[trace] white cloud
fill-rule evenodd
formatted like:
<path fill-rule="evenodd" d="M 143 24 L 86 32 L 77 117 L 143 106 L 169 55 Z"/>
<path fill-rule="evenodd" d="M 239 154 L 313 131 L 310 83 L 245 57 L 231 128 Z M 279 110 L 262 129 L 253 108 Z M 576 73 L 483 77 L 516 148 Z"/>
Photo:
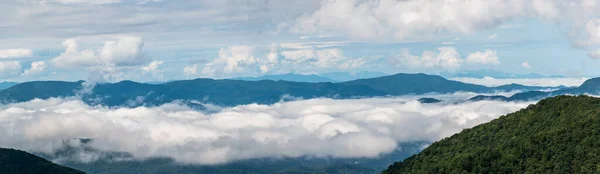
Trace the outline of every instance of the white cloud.
<path fill-rule="evenodd" d="M 427 39 L 449 33 L 468 34 L 492 28 L 507 26 L 506 22 L 513 19 L 522 18 L 528 19 L 535 18 L 551 21 L 566 31 L 573 31 L 566 34 L 570 37 L 573 43 L 580 42 L 580 30 L 585 28 L 585 21 L 598 17 L 597 12 L 600 8 L 596 0 L 574 0 L 570 1 L 558 0 L 490 0 L 482 1 L 460 0 L 442 0 L 438 1 L 420 0 L 322 0 L 321 5 L 316 11 L 308 13 L 300 17 L 290 27 L 291 32 L 306 34 L 325 33 L 335 33 L 339 35 L 346 35 L 359 40 L 379 40 L 394 39 L 398 40 Z"/>
<path fill-rule="evenodd" d="M 436 141 L 470 127 L 489 121 L 504 114 L 516 111 L 532 103 L 514 103 L 494 101 L 486 101 L 462 103 L 422 104 L 416 101 L 399 98 L 372 98 L 348 100 L 317 99 L 277 103 L 272 105 L 259 105 L 255 104 L 232 107 L 209 113 L 200 112 L 175 104 L 169 104 L 158 107 L 118 108 L 111 108 L 99 106 L 89 106 L 78 100 L 51 99 L 12 104 L 0 106 L 0 146 L 18 148 L 31 151 L 51 152 L 63 146 L 65 141 L 75 138 L 92 138 L 91 147 L 99 150 L 127 152 L 139 159 L 150 157 L 171 157 L 180 162 L 202 164 L 219 164 L 238 160 L 271 157 L 297 157 L 304 156 L 327 157 L 362 157 L 373 158 L 396 149 L 399 142 Z"/>
<path fill-rule="evenodd" d="M 313 48 L 309 49 L 304 49 L 289 51 L 284 51 L 280 53 L 283 55 L 285 61 L 292 62 L 295 64 L 302 64 L 306 63 L 322 68 L 327 68 L 332 67 L 345 58 L 342 50 L 338 49 L 322 49 L 318 50 Z"/>
<path fill-rule="evenodd" d="M 164 70 L 159 70 L 159 66 L 163 64 L 165 62 L 163 61 L 152 61 L 151 63 L 146 66 L 139 68 L 145 73 L 149 73 L 154 77 L 160 79 L 158 80 L 163 80 L 164 78 L 164 74 L 163 76 Z"/>
<path fill-rule="evenodd" d="M 219 51 L 219 57 L 204 65 L 202 71 L 203 75 L 213 77 L 228 77 L 237 75 L 248 76 L 270 73 L 285 73 L 293 71 L 313 71 L 337 69 L 358 68 L 368 63 L 368 59 L 362 58 L 353 59 L 345 56 L 343 50 L 336 48 L 307 47 L 303 45 L 289 44 L 273 44 L 268 46 L 261 45 L 251 46 L 246 45 L 223 48 Z"/>
<path fill-rule="evenodd" d="M 463 61 L 460 57 L 459 53 L 455 49 L 451 47 L 440 47 L 437 52 L 427 51 L 423 52 L 422 56 L 412 55 L 408 49 L 404 49 L 398 54 L 394 56 L 390 57 L 390 61 L 396 66 L 400 67 L 419 68 L 442 68 L 446 70 L 453 71 L 457 70 L 462 65 Z"/>
<path fill-rule="evenodd" d="M 22 74 L 23 75 L 29 76 L 30 75 L 36 75 L 41 73 L 45 71 L 46 69 L 46 63 L 43 61 L 34 61 L 36 62 L 32 62 L 30 68 L 25 70 Z"/>
<path fill-rule="evenodd" d="M 554 0 L 532 0 L 532 6 L 536 13 L 543 17 L 552 19 L 553 18 L 557 17 L 559 12 L 554 3 L 555 3 Z"/>
<path fill-rule="evenodd" d="M 522 63 L 521 66 L 527 69 L 532 69 L 532 67 L 530 66 L 528 61 L 526 61 Z"/>
<path fill-rule="evenodd" d="M 299 18 L 296 24 L 292 27 L 290 31 L 301 33 L 313 33 L 342 31 L 355 38 L 364 39 L 383 38 L 391 36 L 397 39 L 402 39 L 420 34 L 436 34 L 448 32 L 470 33 L 482 29 L 492 28 L 511 18 L 526 14 L 524 9 L 526 5 L 523 0 L 498 0 L 476 1 L 436 1 L 414 0 L 403 1 L 389 0 L 324 0 L 317 11 Z"/>
<path fill-rule="evenodd" d="M 588 21 L 586 28 L 587 31 L 590 36 L 590 38 L 591 42 L 596 43 L 600 43 L 600 19 L 596 19 Z"/>
<path fill-rule="evenodd" d="M 488 39 L 492 39 L 492 40 L 497 38 L 499 36 L 496 34 L 495 34 L 488 36 Z"/>
<path fill-rule="evenodd" d="M 245 72 L 249 69 L 256 69 L 257 60 L 254 56 L 255 46 L 250 46 L 243 45 L 241 46 L 234 46 L 223 48 L 219 50 L 218 57 L 211 62 L 206 64 L 202 71 L 206 75 L 212 76 L 224 74 L 230 74 L 241 73 Z"/>
<path fill-rule="evenodd" d="M 193 76 L 197 75 L 198 68 L 198 64 L 192 64 L 192 65 L 184 67 L 184 71 L 183 69 L 185 75 L 188 76 Z"/>
<path fill-rule="evenodd" d="M 139 65 L 146 62 L 146 59 L 140 54 L 143 46 L 142 38 L 131 36 L 117 38 L 119 39 L 115 41 L 106 41 L 103 47 L 97 50 L 92 50 L 88 49 L 84 50 L 79 50 L 77 40 L 73 39 L 69 39 L 63 42 L 63 44 L 66 48 L 65 52 L 61 53 L 58 57 L 53 58 L 52 61 L 57 67 L 65 68 L 69 68 L 85 66 L 103 66 L 107 65 L 126 66 Z"/>
<path fill-rule="evenodd" d="M 20 63 L 16 61 L 0 61 L 0 77 L 6 77 L 15 76 L 22 72 L 22 67 Z"/>
<path fill-rule="evenodd" d="M 511 78 L 494 78 L 490 77 L 480 78 L 468 78 L 460 77 L 450 79 L 467 83 L 478 84 L 488 86 L 497 86 L 510 84 L 514 83 L 531 86 L 546 86 L 551 87 L 563 85 L 566 86 L 579 86 L 585 82 L 589 78 L 519 78 L 515 79 Z"/>
<path fill-rule="evenodd" d="M 154 61 L 152 62 L 146 66 L 140 68 L 144 71 L 149 72 L 155 72 L 159 69 L 157 68 L 165 62 L 163 61 Z"/>
<path fill-rule="evenodd" d="M 32 57 L 33 55 L 32 51 L 28 49 L 3 49 L 5 50 L 0 50 L 0 58 L 11 58 L 28 57 Z"/>
<path fill-rule="evenodd" d="M 496 65 L 500 64 L 499 58 L 498 57 L 496 51 L 488 49 L 487 49 L 483 52 L 477 52 L 469 54 L 470 55 L 466 58 L 466 62 L 472 64 L 492 64 Z"/>

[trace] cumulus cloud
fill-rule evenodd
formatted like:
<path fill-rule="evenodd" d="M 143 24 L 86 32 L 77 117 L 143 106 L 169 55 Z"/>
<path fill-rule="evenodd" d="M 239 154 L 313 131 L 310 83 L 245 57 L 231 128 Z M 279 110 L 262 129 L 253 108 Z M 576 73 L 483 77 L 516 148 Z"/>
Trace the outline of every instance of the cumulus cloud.
<path fill-rule="evenodd" d="M 79 50 L 79 46 L 76 39 L 68 39 L 63 42 L 63 46 L 67 49 L 57 57 L 56 57 L 51 60 L 55 66 L 62 68 L 72 68 L 79 67 L 100 66 L 112 65 L 117 66 L 130 66 L 143 64 L 147 61 L 144 56 L 142 56 L 141 52 L 143 45 L 142 39 L 134 36 L 128 36 L 124 37 L 121 37 L 113 41 L 106 41 L 103 47 L 97 50 L 93 50 L 89 49 Z"/>
<path fill-rule="evenodd" d="M 36 62 L 32 62 L 30 68 L 25 70 L 22 74 L 23 75 L 27 76 L 32 75 L 36 75 L 41 73 L 45 71 L 46 69 L 46 63 L 43 61 L 34 61 Z"/>
<path fill-rule="evenodd" d="M 131 153 L 137 159 L 152 157 L 171 157 L 180 162 L 203 164 L 219 164 L 238 160 L 271 157 L 298 157 L 303 156 L 326 157 L 376 157 L 382 154 L 391 152 L 397 148 L 399 142 L 435 141 L 471 127 L 525 107 L 530 103 L 514 103 L 494 101 L 467 102 L 458 104 L 452 103 L 422 104 L 414 100 L 399 98 L 371 98 L 347 100 L 318 99 L 284 102 L 268 105 L 251 104 L 222 109 L 209 113 L 198 111 L 176 104 L 168 104 L 157 107 L 113 108 L 86 105 L 82 101 L 73 99 L 61 99 L 35 100 L 28 102 L 4 105 L 0 107 L 0 146 L 11 147 L 40 152 L 50 153 L 63 146 L 65 141 L 75 138 L 90 138 L 94 140 L 88 146 L 103 151 L 115 151 Z"/>
<path fill-rule="evenodd" d="M 399 67 L 404 66 L 412 68 L 443 68 L 447 70 L 453 71 L 457 69 L 462 65 L 463 61 L 460 57 L 459 53 L 455 49 L 451 47 L 440 47 L 438 53 L 430 51 L 423 52 L 422 56 L 412 55 L 408 49 L 404 49 L 398 54 L 392 57 L 390 57 L 390 61 L 395 65 Z"/>
<path fill-rule="evenodd" d="M 189 66 L 184 67 L 184 71 L 183 69 L 185 75 L 189 76 L 193 76 L 197 75 L 198 69 L 198 64 L 194 64 Z"/>
<path fill-rule="evenodd" d="M 394 56 L 390 56 L 389 60 L 394 66 L 399 67 L 405 67 L 418 69 L 421 68 L 430 68 L 428 69 L 437 68 L 441 68 L 450 71 L 454 71 L 458 69 L 466 62 L 470 64 L 499 64 L 500 62 L 498 57 L 495 51 L 489 49 L 482 52 L 478 52 L 472 53 L 465 59 L 463 59 L 455 48 L 451 47 L 439 47 L 438 52 L 428 51 L 424 51 L 421 56 L 416 55 L 412 55 L 408 49 L 404 49 L 400 52 Z"/>
<path fill-rule="evenodd" d="M 88 72 L 88 81 L 97 82 L 112 82 L 122 80 L 133 75 L 140 73 L 140 66 L 150 61 L 151 60 L 142 54 L 143 42 L 140 37 L 132 36 L 123 36 L 113 40 L 105 41 L 103 46 L 97 50 L 89 49 L 80 49 L 76 39 L 68 39 L 63 42 L 63 46 L 65 46 L 66 50 L 58 56 L 50 60 L 51 64 L 55 67 L 65 69 L 85 68 Z M 155 61 L 153 65 L 152 63 L 147 67 L 143 67 L 141 70 L 145 72 L 143 68 L 150 71 L 159 66 Z"/>
<path fill-rule="evenodd" d="M 338 49 L 325 49 L 317 50 L 312 48 L 310 49 L 303 49 L 291 51 L 285 51 L 281 53 L 285 57 L 285 61 L 291 62 L 295 64 L 302 64 L 307 63 L 322 68 L 331 67 L 341 61 L 345 58 L 342 50 Z"/>
<path fill-rule="evenodd" d="M 512 79 L 514 78 L 499 79 L 491 77 L 479 78 L 468 78 L 460 77 L 458 78 L 450 78 L 453 80 L 469 83 L 478 84 L 488 86 L 497 86 L 510 84 L 514 83 L 531 86 L 546 86 L 550 87 L 563 85 L 566 86 L 579 86 L 589 78 L 522 78 Z"/>
<path fill-rule="evenodd" d="M 589 35 L 590 35 L 590 39 L 591 41 L 596 43 L 600 42 L 600 19 L 594 19 L 587 22 L 586 29 Z"/>
<path fill-rule="evenodd" d="M 496 51 L 488 49 L 487 49 L 483 52 L 477 52 L 469 54 L 467 58 L 466 57 L 466 62 L 472 64 L 492 64 L 496 65 L 500 64 L 499 58 L 498 57 Z"/>
<path fill-rule="evenodd" d="M 5 50 L 0 50 L 0 58 L 11 58 L 28 57 L 32 57 L 33 55 L 32 51 L 28 49 L 3 49 Z"/>
<path fill-rule="evenodd" d="M 0 61 L 0 77 L 5 77 L 14 76 L 20 74 L 22 70 L 22 68 L 21 64 L 17 61 Z"/>
<path fill-rule="evenodd" d="M 243 46 L 234 46 L 223 48 L 219 50 L 218 57 L 211 62 L 207 63 L 202 71 L 205 74 L 212 76 L 219 74 L 227 74 L 244 72 L 250 68 L 255 68 L 258 60 L 254 57 L 254 53 L 255 47 L 251 46 L 241 45 Z"/>
<path fill-rule="evenodd" d="M 326 69 L 345 69 L 362 67 L 372 58 L 352 58 L 345 56 L 343 50 L 336 48 L 321 48 L 318 46 L 310 46 L 291 44 L 273 44 L 267 46 L 261 45 L 249 46 L 251 45 L 233 46 L 220 49 L 218 57 L 212 61 L 204 65 L 202 69 L 202 74 L 208 76 L 217 77 L 241 75 L 245 76 L 252 75 L 257 75 L 269 73 L 287 73 L 293 71 L 316 71 Z M 184 67 L 184 73 L 189 74 L 193 74 L 193 66 Z"/>
<path fill-rule="evenodd" d="M 163 61 L 154 61 L 152 62 L 148 65 L 140 68 L 143 69 L 141 70 L 148 72 L 155 72 L 159 69 L 157 68 L 165 62 Z"/>

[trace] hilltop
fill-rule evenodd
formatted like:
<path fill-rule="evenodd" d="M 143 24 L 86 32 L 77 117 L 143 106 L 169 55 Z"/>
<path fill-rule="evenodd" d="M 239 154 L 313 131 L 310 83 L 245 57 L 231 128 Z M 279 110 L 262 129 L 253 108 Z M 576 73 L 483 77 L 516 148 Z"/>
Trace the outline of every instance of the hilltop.
<path fill-rule="evenodd" d="M 487 123 L 471 128 L 432 144 L 421 152 L 400 162 L 395 163 L 382 173 L 388 174 L 405 173 L 596 173 L 600 172 L 600 142 L 596 141 L 600 138 L 600 98 L 584 96 L 559 96 L 542 100 L 538 104 L 530 106 L 515 113 L 506 115 Z"/>
<path fill-rule="evenodd" d="M 23 151 L 11 149 L 0 148 L 0 173 L 23 174 L 43 173 L 46 174 L 83 174 L 85 173 L 71 168 L 61 166 L 44 159 L 28 153 Z"/>

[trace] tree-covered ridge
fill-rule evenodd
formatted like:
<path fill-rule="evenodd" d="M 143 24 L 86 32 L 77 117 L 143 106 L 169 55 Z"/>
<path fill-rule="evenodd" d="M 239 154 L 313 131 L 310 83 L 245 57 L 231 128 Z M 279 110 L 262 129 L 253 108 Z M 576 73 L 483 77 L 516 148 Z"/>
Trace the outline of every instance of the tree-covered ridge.
<path fill-rule="evenodd" d="M 489 87 L 449 80 L 439 76 L 423 74 L 396 74 L 388 76 L 337 83 L 313 83 L 263 80 L 257 81 L 201 79 L 175 81 L 159 84 L 149 84 L 130 81 L 123 81 L 116 83 L 102 83 L 88 89 L 83 89 L 83 81 L 73 82 L 49 81 L 25 82 L 4 90 L 0 90 L 0 103 L 25 102 L 36 98 L 43 99 L 55 97 L 69 97 L 79 95 L 87 91 L 82 99 L 89 104 L 96 105 L 133 107 L 138 106 L 153 106 L 178 101 L 184 102 L 197 101 L 225 106 L 256 103 L 261 104 L 271 104 L 281 101 L 283 96 L 291 96 L 306 99 L 325 97 L 346 99 L 348 98 L 414 95 L 433 93 L 446 94 L 446 93 L 463 92 L 490 93 L 490 92 L 519 90 L 528 91 L 545 89 L 549 87 L 513 85 L 507 85 L 496 87 Z"/>
<path fill-rule="evenodd" d="M 490 122 L 463 131 L 433 144 L 418 154 L 406 159 L 402 162 L 396 162 L 383 172 L 391 174 L 400 173 L 600 173 L 600 99 L 587 96 L 559 96 L 542 100 L 537 104 L 512 114 L 507 115 Z"/>
<path fill-rule="evenodd" d="M 44 159 L 20 150 L 8 149 L 0 148 L 0 173 L 21 174 L 83 174 L 85 173 L 71 168 L 61 166 Z"/>

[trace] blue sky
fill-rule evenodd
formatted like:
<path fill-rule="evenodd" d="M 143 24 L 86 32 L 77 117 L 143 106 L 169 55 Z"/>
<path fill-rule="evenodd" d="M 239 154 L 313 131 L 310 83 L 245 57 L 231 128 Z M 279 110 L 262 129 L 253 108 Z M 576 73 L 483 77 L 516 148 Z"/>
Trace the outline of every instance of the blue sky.
<path fill-rule="evenodd" d="M 411 72 L 438 73 L 485 69 L 518 73 L 534 73 L 575 77 L 600 75 L 600 52 L 596 51 L 600 48 L 600 2 L 593 0 L 562 1 L 558 0 L 497 0 L 483 1 L 461 0 L 409 0 L 405 1 L 385 0 L 309 0 L 305 1 L 231 0 L 218 1 L 146 0 L 9 0 L 0 2 L 1 13 L 0 56 L 0 75 L 3 79 L 13 81 L 48 80 L 71 80 L 116 81 L 128 79 L 139 81 L 159 81 L 205 77 L 222 78 L 288 73 L 310 74 L 328 72 L 380 71 L 387 73 Z"/>

